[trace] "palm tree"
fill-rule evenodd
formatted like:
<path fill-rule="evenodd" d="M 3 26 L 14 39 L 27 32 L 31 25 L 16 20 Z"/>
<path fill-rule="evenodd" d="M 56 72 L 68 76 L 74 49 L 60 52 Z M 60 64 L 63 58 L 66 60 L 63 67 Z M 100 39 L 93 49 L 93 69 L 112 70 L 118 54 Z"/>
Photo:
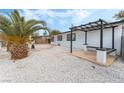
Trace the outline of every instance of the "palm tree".
<path fill-rule="evenodd" d="M 8 48 L 11 54 L 11 59 L 20 59 L 26 57 L 28 54 L 28 48 L 27 43 L 29 40 L 29 36 L 33 34 L 32 33 L 36 32 L 37 31 L 42 29 L 44 30 L 48 29 L 46 27 L 46 23 L 43 21 L 39 21 L 34 19 L 28 20 L 27 20 L 22 16 L 19 14 L 18 10 L 15 10 L 11 12 L 8 16 L 8 17 L 1 15 L 0 16 L 0 32 L 4 33 L 7 36 Z"/>

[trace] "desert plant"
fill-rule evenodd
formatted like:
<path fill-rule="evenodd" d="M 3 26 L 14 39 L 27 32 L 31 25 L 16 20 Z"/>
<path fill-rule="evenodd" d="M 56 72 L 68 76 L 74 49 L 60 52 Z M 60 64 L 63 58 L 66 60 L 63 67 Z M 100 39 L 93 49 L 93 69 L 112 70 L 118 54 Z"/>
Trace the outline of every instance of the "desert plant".
<path fill-rule="evenodd" d="M 27 43 L 29 40 L 29 36 L 33 34 L 32 33 L 36 32 L 37 31 L 42 29 L 44 30 L 48 29 L 46 27 L 46 23 L 43 21 L 41 21 L 33 19 L 27 20 L 22 16 L 20 15 L 18 10 L 13 10 L 8 16 L 0 15 L 0 31 L 6 35 L 8 44 L 8 48 L 11 54 L 11 59 L 20 59 L 26 57 L 28 54 L 28 48 Z"/>
<path fill-rule="evenodd" d="M 116 18 L 118 20 L 124 20 L 124 10 L 119 11 L 116 15 L 115 13 L 114 18 Z"/>

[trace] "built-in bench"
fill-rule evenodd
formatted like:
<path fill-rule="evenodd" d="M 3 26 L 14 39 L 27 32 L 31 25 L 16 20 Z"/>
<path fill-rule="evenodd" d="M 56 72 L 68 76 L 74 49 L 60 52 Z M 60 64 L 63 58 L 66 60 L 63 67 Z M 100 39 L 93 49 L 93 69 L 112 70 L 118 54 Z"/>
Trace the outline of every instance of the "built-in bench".
<path fill-rule="evenodd" d="M 89 50 L 96 51 L 98 49 L 100 49 L 100 47 L 91 46 L 87 46 L 88 51 Z M 116 52 L 116 49 L 108 48 L 102 48 L 107 51 L 107 54 L 109 54 L 113 52 Z"/>
<path fill-rule="evenodd" d="M 93 51 L 97 51 L 95 50 L 99 48 L 100 47 L 91 46 L 87 46 L 87 50 Z"/>
<path fill-rule="evenodd" d="M 107 54 L 109 54 L 113 52 L 116 52 L 116 49 L 111 49 L 107 51 Z"/>
<path fill-rule="evenodd" d="M 97 62 L 101 63 L 102 64 L 106 64 L 107 60 L 107 56 L 108 57 L 107 55 L 111 56 L 116 56 L 116 49 L 108 48 L 104 48 L 100 49 L 100 47 L 90 46 L 86 46 L 87 50 L 91 49 L 95 51 L 96 53 L 96 58 Z"/>

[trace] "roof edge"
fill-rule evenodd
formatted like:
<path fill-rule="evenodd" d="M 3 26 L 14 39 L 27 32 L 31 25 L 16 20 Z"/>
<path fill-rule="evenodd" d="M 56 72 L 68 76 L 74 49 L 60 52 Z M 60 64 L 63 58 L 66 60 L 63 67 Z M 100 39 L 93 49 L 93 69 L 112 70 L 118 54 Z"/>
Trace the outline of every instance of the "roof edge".
<path fill-rule="evenodd" d="M 110 24 L 117 24 L 124 23 L 124 20 L 119 20 L 121 21 L 110 22 Z M 59 33 L 61 34 L 57 34 L 57 35 L 61 35 L 62 34 L 72 32 L 70 31 L 66 31 L 64 32 Z M 73 32 L 75 32 L 74 30 Z"/>

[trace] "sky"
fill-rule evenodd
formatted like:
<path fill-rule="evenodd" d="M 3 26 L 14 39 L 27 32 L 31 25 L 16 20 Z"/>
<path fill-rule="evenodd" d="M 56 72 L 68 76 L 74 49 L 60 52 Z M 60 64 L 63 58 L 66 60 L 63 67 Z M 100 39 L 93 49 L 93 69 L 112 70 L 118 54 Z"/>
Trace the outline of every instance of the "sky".
<path fill-rule="evenodd" d="M 115 20 L 116 19 L 112 17 L 120 11 L 121 10 L 115 9 L 20 9 L 19 11 L 22 16 L 25 16 L 26 19 L 33 19 L 42 20 L 46 22 L 48 27 L 51 29 L 56 29 L 62 31 L 60 32 L 64 32 L 69 31 L 69 29 L 72 25 L 75 26 L 87 23 L 98 20 L 100 18 L 105 20 L 109 22 L 117 21 Z M 6 15 L 12 11 L 11 9 L 1 9 L 0 12 L 0 14 Z M 39 31 L 40 35 L 44 34 L 43 33 L 43 31 Z"/>

